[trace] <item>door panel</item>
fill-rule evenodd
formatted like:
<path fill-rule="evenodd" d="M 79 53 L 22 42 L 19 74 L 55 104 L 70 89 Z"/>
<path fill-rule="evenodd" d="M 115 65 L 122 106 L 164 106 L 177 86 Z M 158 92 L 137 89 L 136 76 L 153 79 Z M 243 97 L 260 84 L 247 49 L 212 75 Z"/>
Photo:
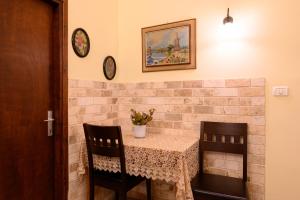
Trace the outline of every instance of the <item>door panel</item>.
<path fill-rule="evenodd" d="M 1 160 L 0 169 L 0 199 L 20 200 L 53 199 L 54 191 L 54 144 L 53 137 L 47 137 L 47 122 L 42 121 L 47 119 L 47 111 L 53 108 L 51 81 L 52 73 L 52 47 L 53 40 L 52 36 L 53 14 L 53 6 L 45 1 L 39 0 L 25 0 L 21 1 L 17 0 L 0 0 L 0 7 L 0 86 L 0 156 Z"/>

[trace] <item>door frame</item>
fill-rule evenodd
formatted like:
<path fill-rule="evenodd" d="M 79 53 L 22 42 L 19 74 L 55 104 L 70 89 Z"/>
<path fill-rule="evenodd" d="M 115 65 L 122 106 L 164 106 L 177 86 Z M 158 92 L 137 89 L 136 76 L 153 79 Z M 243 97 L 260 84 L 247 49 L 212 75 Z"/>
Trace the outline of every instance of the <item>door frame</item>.
<path fill-rule="evenodd" d="M 59 200 L 68 200 L 68 128 L 68 0 L 45 0 L 53 4 L 54 13 L 53 26 L 53 62 L 52 73 L 54 76 L 52 77 L 53 83 L 50 84 L 53 86 L 54 106 L 54 116 L 55 120 L 54 131 L 54 152 L 55 156 L 54 165 L 54 199 Z"/>

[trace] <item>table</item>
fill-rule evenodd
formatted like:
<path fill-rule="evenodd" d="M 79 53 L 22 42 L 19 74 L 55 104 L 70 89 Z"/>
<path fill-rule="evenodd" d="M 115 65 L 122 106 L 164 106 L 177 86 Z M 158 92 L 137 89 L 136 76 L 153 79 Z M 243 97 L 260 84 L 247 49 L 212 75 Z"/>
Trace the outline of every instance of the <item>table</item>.
<path fill-rule="evenodd" d="M 138 175 L 156 180 L 156 179 L 165 181 L 175 183 L 176 187 L 176 200 L 189 200 L 193 198 L 190 182 L 191 178 L 197 174 L 199 168 L 198 157 L 199 137 L 189 135 L 163 134 L 149 134 L 144 138 L 136 138 L 131 135 L 133 134 L 128 132 L 123 134 L 123 141 L 125 150 L 126 168 L 128 174 L 138 176 Z M 120 166 L 119 159 L 101 156 L 97 155 L 93 155 L 94 163 L 94 168 L 102 170 L 107 170 L 112 172 L 116 172 L 120 171 Z M 86 146 L 84 141 L 81 146 L 79 170 L 79 174 L 84 174 L 87 163 Z"/>

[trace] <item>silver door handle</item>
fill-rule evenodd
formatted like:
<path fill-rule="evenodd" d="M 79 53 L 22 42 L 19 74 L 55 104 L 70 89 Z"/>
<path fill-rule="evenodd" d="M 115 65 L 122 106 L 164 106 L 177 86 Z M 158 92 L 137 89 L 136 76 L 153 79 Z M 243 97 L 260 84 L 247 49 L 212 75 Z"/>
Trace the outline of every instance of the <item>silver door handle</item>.
<path fill-rule="evenodd" d="M 52 110 L 49 110 L 48 113 L 48 119 L 42 121 L 47 122 L 48 126 L 48 130 L 47 133 L 48 131 L 47 135 L 49 136 L 53 136 L 53 123 L 54 119 L 53 118 L 53 114 Z"/>
<path fill-rule="evenodd" d="M 51 122 L 55 120 L 52 118 L 48 119 L 42 121 L 46 122 Z"/>

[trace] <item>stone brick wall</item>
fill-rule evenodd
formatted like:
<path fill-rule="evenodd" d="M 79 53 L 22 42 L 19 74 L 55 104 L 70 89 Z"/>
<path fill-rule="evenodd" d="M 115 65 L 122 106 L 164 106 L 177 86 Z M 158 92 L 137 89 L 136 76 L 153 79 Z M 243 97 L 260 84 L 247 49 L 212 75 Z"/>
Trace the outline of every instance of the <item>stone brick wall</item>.
<path fill-rule="evenodd" d="M 73 185 L 82 184 L 83 181 L 79 181 L 75 171 L 78 160 L 78 142 L 83 139 L 82 122 L 86 121 L 101 124 L 117 124 L 121 125 L 123 131 L 130 131 L 132 127 L 130 120 L 130 109 L 133 108 L 139 111 L 146 111 L 151 108 L 155 108 L 156 110 L 153 121 L 147 126 L 147 132 L 152 133 L 185 134 L 183 135 L 195 134 L 199 135 L 200 125 L 200 121 L 247 122 L 249 127 L 248 134 L 248 166 L 249 188 L 252 199 L 257 200 L 264 200 L 265 170 L 265 79 L 234 79 L 232 80 L 207 80 L 185 81 L 159 82 L 131 83 L 119 83 L 111 84 L 98 82 L 70 80 L 69 117 L 70 131 L 69 135 L 70 151 L 70 193 L 74 198 L 84 194 L 84 190 L 77 195 L 75 190 L 72 194 L 72 190 Z M 241 156 L 230 154 L 214 153 L 210 152 L 205 155 L 205 165 L 206 171 L 236 177 L 242 177 L 242 160 Z M 165 183 L 156 181 L 154 184 L 154 199 L 173 199 L 174 195 L 174 187 Z M 132 195 L 141 198 L 144 188 L 140 187 L 131 192 Z"/>
<path fill-rule="evenodd" d="M 82 177 L 78 176 L 77 171 L 79 160 L 80 145 L 82 140 L 84 140 L 84 134 L 82 125 L 84 122 L 102 125 L 110 125 L 117 124 L 118 108 L 117 101 L 117 97 L 113 97 L 113 86 L 103 82 L 75 80 L 69 80 L 69 123 L 69 193 L 69 200 L 82 200 L 86 199 L 87 191 L 87 182 L 86 177 Z M 109 197 L 111 193 L 105 190 L 101 194 Z"/>

